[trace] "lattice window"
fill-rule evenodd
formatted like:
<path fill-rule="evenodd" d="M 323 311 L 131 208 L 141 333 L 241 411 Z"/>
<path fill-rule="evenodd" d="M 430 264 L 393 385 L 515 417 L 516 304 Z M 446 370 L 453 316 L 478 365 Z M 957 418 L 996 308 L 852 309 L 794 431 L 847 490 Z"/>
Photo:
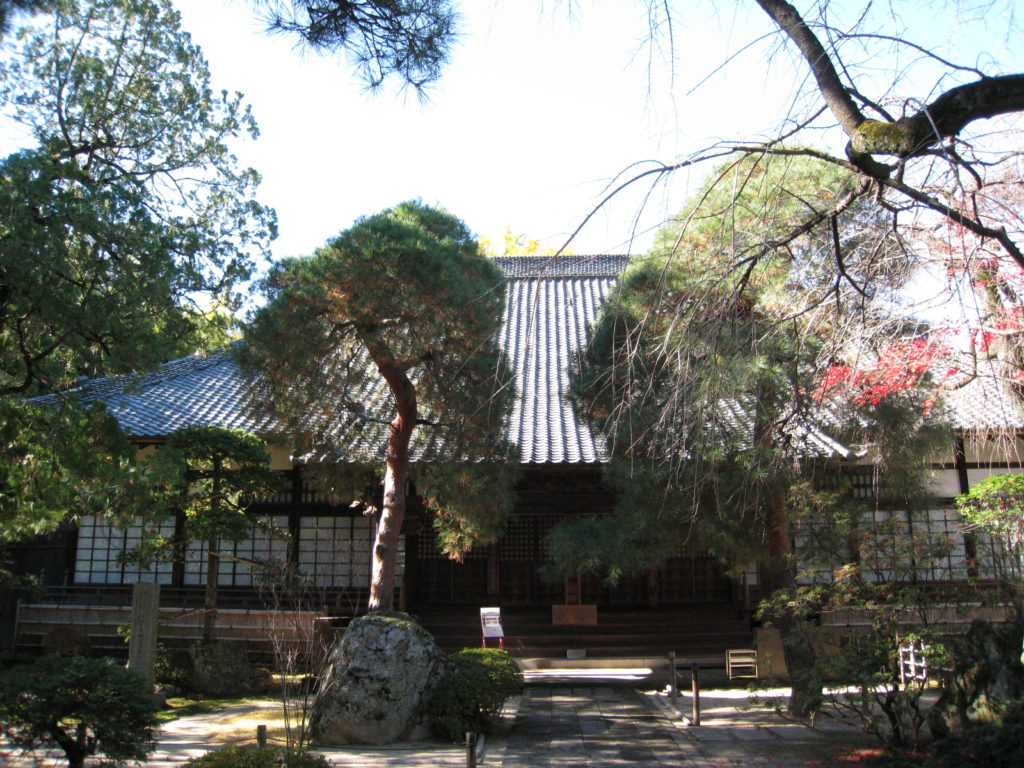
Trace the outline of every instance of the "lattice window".
<path fill-rule="evenodd" d="M 257 497 L 252 501 L 255 503 L 280 504 L 290 504 L 292 500 L 291 478 L 292 476 L 291 472 L 286 470 L 278 470 L 273 473 L 278 476 L 278 481 L 277 492 Z"/>
<path fill-rule="evenodd" d="M 371 553 L 374 534 L 373 519 L 366 517 L 310 516 L 300 518 L 298 565 L 300 571 L 312 577 L 316 586 L 366 588 L 370 583 Z M 405 562 L 405 542 L 403 536 L 399 543 L 397 576 L 396 583 L 401 585 Z"/>
<path fill-rule="evenodd" d="M 498 541 L 499 555 L 502 561 L 541 561 L 547 557 L 545 541 L 552 528 L 561 520 L 561 516 L 551 515 L 540 516 L 516 516 L 509 519 L 505 535 Z"/>
<path fill-rule="evenodd" d="M 1021 580 L 1024 576 L 1024 565 L 1019 558 L 1008 552 L 1002 543 L 983 532 L 974 533 L 976 544 L 976 562 L 979 578 Z"/>
<path fill-rule="evenodd" d="M 227 555 L 218 559 L 218 584 L 224 586 L 248 587 L 253 585 L 253 571 L 259 569 L 259 563 L 272 563 L 284 561 L 287 556 L 287 540 L 283 533 L 287 531 L 288 521 L 286 517 L 276 516 L 269 519 L 273 532 L 268 532 L 265 523 L 252 523 L 250 537 L 236 543 L 228 540 L 218 542 L 217 551 Z M 191 541 L 186 548 L 184 585 L 200 585 L 206 582 L 207 561 L 205 541 Z"/>
<path fill-rule="evenodd" d="M 171 584 L 172 566 L 169 562 L 155 563 L 149 568 L 144 569 L 135 564 L 120 564 L 118 556 L 134 547 L 149 533 L 169 537 L 174 534 L 174 521 L 146 526 L 136 524 L 123 528 L 117 528 L 94 516 L 84 516 L 79 527 L 74 578 L 75 584 L 117 584 L 148 583 Z"/>
<path fill-rule="evenodd" d="M 861 520 L 858 534 L 863 578 L 876 582 L 916 580 L 931 581 L 963 580 L 968 574 L 967 554 L 956 511 L 951 506 L 913 513 L 909 518 L 905 510 L 867 510 Z M 797 553 L 812 551 L 825 558 L 825 562 L 816 562 L 814 571 L 805 570 L 800 582 L 829 582 L 833 577 L 833 569 L 845 563 L 851 554 L 835 555 L 835 562 L 829 562 L 810 525 L 803 525 L 794 531 L 794 546 Z"/>
<path fill-rule="evenodd" d="M 862 468 L 851 468 L 846 474 L 846 478 L 850 485 L 850 494 L 854 499 L 872 501 L 880 498 L 880 489 L 877 474 L 871 466 Z"/>

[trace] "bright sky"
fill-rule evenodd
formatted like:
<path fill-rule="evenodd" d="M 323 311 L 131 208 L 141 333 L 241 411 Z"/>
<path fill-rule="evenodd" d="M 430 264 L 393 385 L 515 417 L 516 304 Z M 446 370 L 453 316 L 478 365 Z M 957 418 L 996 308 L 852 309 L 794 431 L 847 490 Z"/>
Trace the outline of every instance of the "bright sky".
<path fill-rule="evenodd" d="M 261 201 L 277 209 L 281 235 L 272 247 L 275 257 L 310 253 L 353 221 L 412 197 L 445 207 L 500 249 L 506 227 L 556 248 L 585 220 L 620 175 L 653 160 L 670 164 L 718 140 L 774 137 L 791 103 L 794 84 L 807 77 L 807 67 L 786 51 L 778 53 L 774 28 L 755 4 L 689 0 L 668 5 L 685 16 L 675 19 L 674 67 L 667 51 L 650 48 L 645 4 L 639 0 L 463 0 L 463 37 L 428 103 L 386 87 L 378 94 L 367 93 L 342 54 L 327 57 L 299 51 L 292 38 L 268 36 L 253 12 L 253 0 L 173 0 L 187 29 L 206 54 L 216 87 L 244 93 L 259 123 L 262 137 L 235 147 L 241 161 L 262 173 Z M 1024 71 L 1024 49 L 1012 1 L 996 14 L 987 0 L 911 0 L 878 5 L 875 12 L 885 17 L 891 6 L 913 16 L 915 38 L 971 65 L 1002 59 L 1004 71 Z M 689 191 L 711 168 L 703 166 L 691 174 L 680 171 L 659 188 L 639 187 L 618 196 L 588 223 L 570 247 L 576 253 L 644 252 L 663 219 L 680 209 Z M 850 59 L 867 93 L 877 92 L 872 82 L 923 58 L 910 50 L 905 60 Z M 921 89 L 910 77 L 901 96 L 928 97 L 933 78 Z M 860 13 L 864 3 L 834 1 L 828 8 Z M 830 151 L 841 152 L 844 141 L 824 135 Z"/>
<path fill-rule="evenodd" d="M 618 174 L 643 161 L 673 162 L 719 139 L 771 138 L 787 114 L 795 81 L 807 76 L 806 66 L 786 52 L 776 56 L 774 29 L 755 4 L 690 0 L 670 6 L 686 16 L 676 19 L 673 68 L 666 51 L 651 50 L 644 3 L 615 0 L 464 0 L 463 38 L 428 104 L 389 88 L 368 94 L 342 55 L 327 57 L 298 51 L 292 38 L 267 36 L 253 13 L 251 0 L 175 0 L 186 28 L 206 53 L 216 86 L 244 92 L 263 131 L 258 142 L 237 148 L 240 159 L 263 174 L 262 200 L 278 211 L 281 234 L 273 249 L 275 257 L 309 253 L 357 219 L 412 197 L 445 207 L 500 249 L 506 227 L 558 248 L 604 196 Z M 992 58 L 1024 71 L 1024 57 L 1012 2 L 997 13 L 989 3 L 967 0 L 957 3 L 923 0 L 893 5 L 913 22 L 914 38 L 966 63 L 987 66 Z M 570 247 L 577 253 L 644 252 L 661 221 L 680 209 L 689 191 L 711 168 L 704 165 L 692 175 L 680 172 L 654 191 L 641 187 L 619 196 L 590 221 Z M 850 60 L 870 94 L 876 72 L 887 82 L 893 69 L 914 65 L 903 96 L 927 97 L 936 80 L 915 91 L 914 76 L 929 68 L 910 50 L 902 61 Z M 830 11 L 861 14 L 864 3 L 832 3 Z M 875 10 L 891 28 L 887 3 Z M 840 152 L 845 141 L 836 136 L 831 151 Z"/>
<path fill-rule="evenodd" d="M 750 116 L 787 103 L 752 53 L 739 58 L 739 67 L 689 99 L 673 100 L 713 70 L 727 54 L 768 29 L 758 10 L 719 17 L 710 3 L 702 2 L 699 34 L 688 35 L 685 50 L 677 50 L 676 83 L 668 83 L 664 56 L 643 46 L 649 30 L 641 3 L 600 1 L 577 3 L 578 19 L 572 19 L 566 3 L 466 1 L 464 35 L 452 62 L 424 105 L 411 93 L 367 93 L 343 58 L 297 52 L 291 38 L 265 36 L 247 0 L 175 0 L 186 28 L 205 51 L 216 86 L 244 92 L 262 129 L 255 145 L 239 147 L 238 156 L 263 174 L 262 200 L 277 209 L 281 226 L 274 256 L 309 253 L 358 218 L 412 197 L 445 207 L 499 247 L 506 226 L 556 248 L 595 206 L 614 177 L 633 163 L 651 160 L 670 162 L 715 137 L 750 129 Z M 682 174 L 648 200 L 646 216 L 636 223 L 639 195 L 624 195 L 588 225 L 571 247 L 577 253 L 645 251 L 657 224 L 683 204 L 688 178 Z"/>

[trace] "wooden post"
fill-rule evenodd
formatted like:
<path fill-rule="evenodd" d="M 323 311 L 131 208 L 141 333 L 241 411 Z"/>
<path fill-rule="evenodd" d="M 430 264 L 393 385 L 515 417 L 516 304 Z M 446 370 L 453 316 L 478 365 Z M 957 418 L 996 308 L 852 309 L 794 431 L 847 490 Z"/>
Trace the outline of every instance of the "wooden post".
<path fill-rule="evenodd" d="M 155 660 L 158 628 L 160 588 L 158 584 L 144 583 L 137 583 L 133 585 L 128 667 L 143 677 L 147 690 L 152 690 L 155 680 Z"/>
<path fill-rule="evenodd" d="M 263 724 L 259 724 L 257 727 L 256 735 L 257 747 L 263 748 L 267 746 L 267 725 Z"/>
<path fill-rule="evenodd" d="M 700 696 L 699 673 L 699 668 L 697 664 L 692 664 L 691 669 L 692 708 L 691 721 L 694 726 L 700 726 Z"/>
<path fill-rule="evenodd" d="M 668 653 L 670 676 L 670 696 L 674 702 L 678 697 L 677 673 L 676 662 L 676 654 L 674 651 Z"/>
<path fill-rule="evenodd" d="M 466 732 L 466 760 L 467 768 L 476 768 L 476 735 L 472 732 Z"/>

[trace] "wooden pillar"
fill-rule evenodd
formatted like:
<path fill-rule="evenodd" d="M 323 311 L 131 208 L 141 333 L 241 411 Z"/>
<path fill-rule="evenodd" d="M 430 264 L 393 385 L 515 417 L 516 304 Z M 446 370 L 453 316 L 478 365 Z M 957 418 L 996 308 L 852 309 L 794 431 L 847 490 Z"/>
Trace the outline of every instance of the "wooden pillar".
<path fill-rule="evenodd" d="M 160 588 L 158 584 L 144 583 L 133 584 L 132 601 L 131 626 L 128 667 L 142 676 L 146 683 L 147 689 L 152 689 L 155 681 L 155 662 L 158 628 Z"/>
<path fill-rule="evenodd" d="M 970 486 L 967 463 L 965 442 L 963 436 L 958 434 L 955 439 L 954 451 L 959 490 L 962 495 L 970 491 Z M 970 578 L 977 578 L 978 574 L 976 540 L 973 533 L 965 533 L 964 538 L 965 555 L 967 566 L 967 573 Z"/>

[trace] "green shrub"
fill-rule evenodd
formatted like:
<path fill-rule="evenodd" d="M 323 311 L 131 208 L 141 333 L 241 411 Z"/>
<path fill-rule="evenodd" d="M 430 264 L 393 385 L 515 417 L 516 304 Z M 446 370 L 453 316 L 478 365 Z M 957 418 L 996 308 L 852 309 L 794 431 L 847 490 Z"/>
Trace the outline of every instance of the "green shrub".
<path fill-rule="evenodd" d="M 512 657 L 505 651 L 494 649 L 465 649 L 453 655 L 453 670 L 436 688 L 428 705 L 427 711 L 432 729 L 437 736 L 461 742 L 467 732 L 479 732 L 486 729 L 488 720 L 499 714 L 506 699 L 520 691 L 523 683 L 522 674 Z"/>
<path fill-rule="evenodd" d="M 875 768 L 964 768 L 976 766 L 987 768 L 1017 768 L 1024 765 L 1024 700 L 1017 700 L 1006 705 L 998 716 L 991 721 L 970 723 L 960 732 L 935 742 L 922 752 L 903 751 L 890 749 L 864 760 L 865 764 Z"/>
<path fill-rule="evenodd" d="M 192 667 L 190 658 L 187 651 L 180 649 L 169 649 L 158 642 L 154 670 L 156 683 L 173 685 L 184 690 L 188 690 Z"/>
<path fill-rule="evenodd" d="M 77 657 L 45 657 L 34 663 L 13 668 L 0 675 L 0 722 L 3 732 L 13 745 L 26 749 L 34 749 L 44 744 L 56 744 L 63 749 L 71 768 L 81 768 L 88 756 L 101 753 L 112 763 L 144 759 L 154 748 L 157 704 L 148 693 L 140 676 L 108 659 Z"/>
<path fill-rule="evenodd" d="M 191 759 L 185 763 L 186 768 L 328 768 L 329 764 L 324 755 L 303 751 L 249 745 L 219 749 Z"/>

